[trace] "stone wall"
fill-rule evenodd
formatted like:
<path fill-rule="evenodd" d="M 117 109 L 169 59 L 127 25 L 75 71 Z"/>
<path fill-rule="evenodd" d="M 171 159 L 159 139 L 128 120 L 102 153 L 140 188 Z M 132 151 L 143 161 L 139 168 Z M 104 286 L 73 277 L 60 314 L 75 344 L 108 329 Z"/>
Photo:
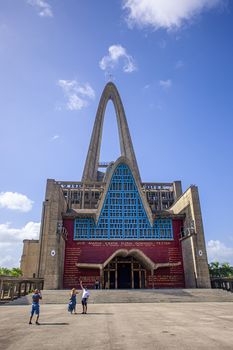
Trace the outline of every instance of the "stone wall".
<path fill-rule="evenodd" d="M 79 268 L 75 265 L 78 263 L 95 264 L 103 264 L 112 254 L 120 249 L 124 249 L 130 252 L 130 250 L 137 249 L 141 251 L 156 264 L 175 263 L 180 263 L 176 266 L 158 268 L 154 273 L 154 276 L 151 275 L 151 271 L 148 270 L 146 276 L 147 280 L 146 284 L 148 288 L 185 288 L 181 246 L 179 238 L 180 229 L 183 224 L 182 220 L 173 220 L 174 240 L 140 241 L 135 240 L 129 241 L 122 240 L 116 241 L 111 240 L 105 241 L 76 241 L 73 239 L 74 235 L 74 220 L 69 219 L 64 220 L 64 225 L 68 232 L 68 240 L 66 241 L 65 256 L 64 281 L 63 288 L 71 288 L 79 286 L 79 279 L 82 279 L 89 288 L 94 287 L 94 282 L 97 276 L 99 277 L 100 272 L 95 269 Z"/>
<path fill-rule="evenodd" d="M 25 239 L 23 242 L 23 251 L 20 264 L 20 267 L 25 278 L 30 278 L 37 277 L 38 266 L 39 248 L 39 240 L 29 240 Z"/>

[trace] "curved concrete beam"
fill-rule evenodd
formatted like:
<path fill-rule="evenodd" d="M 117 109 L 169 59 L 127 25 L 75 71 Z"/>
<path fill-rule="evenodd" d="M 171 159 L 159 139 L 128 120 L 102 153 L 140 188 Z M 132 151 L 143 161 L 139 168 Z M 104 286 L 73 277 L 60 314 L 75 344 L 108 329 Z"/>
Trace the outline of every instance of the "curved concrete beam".
<path fill-rule="evenodd" d="M 123 105 L 120 96 L 116 87 L 111 81 L 105 87 L 102 94 L 99 104 L 94 125 L 88 152 L 83 173 L 82 180 L 83 182 L 90 181 L 97 181 L 97 175 L 102 135 L 104 117 L 107 104 L 109 100 L 112 100 L 115 109 L 117 120 L 118 129 L 120 145 L 121 152 L 121 156 L 125 157 L 129 160 L 137 175 L 141 182 L 140 175 L 136 159 L 130 134 L 127 122 Z"/>
<path fill-rule="evenodd" d="M 160 268 L 164 268 L 171 267 L 180 266 L 181 262 L 172 263 L 168 262 L 164 263 L 155 263 L 144 253 L 141 250 L 137 249 L 133 249 L 129 250 L 125 249 L 118 249 L 107 258 L 104 263 L 100 264 L 90 263 L 76 263 L 76 266 L 80 268 L 84 268 L 97 269 L 103 270 L 115 257 L 128 257 L 132 256 L 137 260 L 147 269 L 152 271 L 152 272 Z"/>

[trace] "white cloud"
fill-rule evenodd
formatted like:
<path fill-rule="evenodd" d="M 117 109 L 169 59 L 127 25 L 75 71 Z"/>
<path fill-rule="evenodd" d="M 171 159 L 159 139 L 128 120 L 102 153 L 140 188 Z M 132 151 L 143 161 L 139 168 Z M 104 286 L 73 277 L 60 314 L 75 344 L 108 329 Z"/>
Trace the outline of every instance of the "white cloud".
<path fill-rule="evenodd" d="M 161 80 L 159 81 L 159 85 L 164 89 L 168 89 L 172 86 L 172 82 L 169 78 L 168 80 Z"/>
<path fill-rule="evenodd" d="M 18 264 L 15 265 L 14 263 L 14 259 L 11 255 L 7 255 L 3 257 L 0 257 L 0 267 L 18 267 Z"/>
<path fill-rule="evenodd" d="M 31 210 L 32 208 L 33 201 L 31 200 L 25 195 L 15 192 L 1 192 L 0 195 L 0 207 L 6 208 L 14 210 L 18 210 L 23 212 L 27 212 Z"/>
<path fill-rule="evenodd" d="M 37 239 L 38 237 L 40 227 L 40 223 L 30 222 L 28 222 L 24 227 L 17 229 L 19 228 L 12 228 L 10 223 L 0 224 L 0 242 L 3 243 L 20 242 L 24 239 Z"/>
<path fill-rule="evenodd" d="M 88 105 L 88 101 L 95 98 L 95 93 L 93 89 L 90 85 L 89 83 L 81 84 L 78 81 L 74 80 L 60 80 L 59 79 L 58 84 L 62 89 L 64 93 L 64 94 L 68 100 L 66 106 L 67 110 L 79 110 L 87 106 Z"/>
<path fill-rule="evenodd" d="M 54 141 L 58 139 L 59 137 L 60 139 L 60 135 L 54 135 L 51 139 L 51 141 Z"/>
<path fill-rule="evenodd" d="M 32 222 L 28 222 L 24 227 L 20 228 L 13 228 L 10 223 L 0 224 L 0 266 L 5 267 L 18 267 L 20 259 L 22 254 L 23 244 L 23 239 L 38 239 L 39 237 L 40 223 Z"/>
<path fill-rule="evenodd" d="M 126 73 L 130 73 L 136 70 L 136 65 L 132 56 L 128 54 L 125 48 L 120 45 L 113 45 L 109 47 L 108 51 L 108 55 L 104 56 L 99 63 L 100 68 L 103 70 L 114 69 L 120 61 L 123 62 L 123 71 Z"/>
<path fill-rule="evenodd" d="M 34 7 L 37 11 L 39 16 L 44 17 L 53 17 L 53 14 L 51 6 L 47 1 L 43 0 L 27 0 L 27 3 Z"/>
<path fill-rule="evenodd" d="M 209 240 L 207 244 L 207 248 L 208 258 L 209 262 L 215 261 L 219 261 L 220 263 L 227 262 L 233 265 L 233 247 L 228 247 L 223 243 L 218 240 Z"/>
<path fill-rule="evenodd" d="M 180 28 L 184 23 L 191 20 L 195 16 L 201 13 L 202 11 L 211 9 L 221 5 L 225 3 L 225 0 L 157 0 L 123 0 L 123 9 L 127 11 L 127 15 L 126 19 L 130 27 L 136 24 L 140 27 L 150 26 L 155 29 L 164 28 L 168 30 Z"/>

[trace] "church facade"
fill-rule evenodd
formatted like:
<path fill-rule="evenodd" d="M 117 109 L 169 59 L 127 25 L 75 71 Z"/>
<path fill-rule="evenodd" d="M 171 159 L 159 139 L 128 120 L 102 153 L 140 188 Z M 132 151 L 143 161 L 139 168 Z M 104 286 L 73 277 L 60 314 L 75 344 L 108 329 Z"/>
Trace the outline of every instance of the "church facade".
<path fill-rule="evenodd" d="M 116 86 L 110 81 L 105 87 L 100 100 L 81 182 L 73 182 L 48 179 L 42 213 L 40 240 L 25 240 L 21 262 L 21 267 L 25 277 L 44 277 L 44 289 L 57 289 L 78 287 L 80 278 L 89 289 L 98 284 L 100 288 L 114 289 L 131 288 L 210 288 L 210 282 L 198 188 L 192 185 L 183 193 L 180 180 L 169 183 L 144 183 L 141 179 L 122 102 Z M 100 163 L 99 158 L 105 110 L 109 99 L 113 102 L 116 114 L 120 141 L 121 155 L 116 161 L 108 163 Z"/>

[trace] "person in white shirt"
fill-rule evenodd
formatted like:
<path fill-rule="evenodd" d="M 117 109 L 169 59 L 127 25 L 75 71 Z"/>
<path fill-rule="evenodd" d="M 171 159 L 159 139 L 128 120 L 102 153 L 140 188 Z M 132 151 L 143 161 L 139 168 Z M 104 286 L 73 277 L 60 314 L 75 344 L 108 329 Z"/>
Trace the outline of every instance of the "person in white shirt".
<path fill-rule="evenodd" d="M 87 312 L 87 301 L 90 295 L 86 287 L 84 286 L 83 285 L 81 279 L 80 281 L 80 285 L 82 289 L 83 293 L 82 294 L 82 299 L 81 299 L 83 310 L 82 314 L 86 314 Z"/>

